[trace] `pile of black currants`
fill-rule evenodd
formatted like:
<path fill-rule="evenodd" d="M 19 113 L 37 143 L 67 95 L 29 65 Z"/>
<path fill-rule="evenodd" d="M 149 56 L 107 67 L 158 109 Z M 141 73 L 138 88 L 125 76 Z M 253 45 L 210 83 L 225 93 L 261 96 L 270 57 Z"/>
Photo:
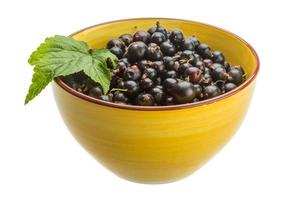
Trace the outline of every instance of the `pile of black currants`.
<path fill-rule="evenodd" d="M 116 68 L 111 70 L 112 76 L 109 93 L 104 95 L 101 88 L 82 73 L 78 73 L 74 75 L 75 85 L 71 85 L 71 87 L 90 96 L 106 101 L 118 103 L 145 106 L 159 106 L 181 104 L 196 102 L 215 97 L 234 89 L 244 82 L 246 76 L 241 66 L 231 66 L 225 59 L 224 55 L 219 51 L 212 51 L 208 45 L 200 42 L 195 36 L 185 37 L 181 30 L 167 30 L 157 22 L 155 27 L 150 28 L 146 31 L 142 30 L 137 31 L 134 35 L 128 34 L 123 34 L 118 38 L 112 39 L 107 43 L 107 47 L 111 52 L 117 56 L 119 60 Z"/>

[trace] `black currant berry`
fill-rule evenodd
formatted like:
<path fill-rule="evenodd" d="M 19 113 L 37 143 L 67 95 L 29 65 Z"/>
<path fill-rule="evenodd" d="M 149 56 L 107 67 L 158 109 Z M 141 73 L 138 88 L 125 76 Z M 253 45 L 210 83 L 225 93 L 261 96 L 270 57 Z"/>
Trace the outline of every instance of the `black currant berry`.
<path fill-rule="evenodd" d="M 121 78 L 117 75 L 115 74 L 113 74 L 111 78 L 110 87 L 111 89 L 117 87 L 117 85 Z"/>
<path fill-rule="evenodd" d="M 210 86 L 206 86 L 204 89 L 204 97 L 207 99 L 215 97 L 220 95 L 221 93 L 221 91 L 217 86 L 213 85 L 208 85 Z"/>
<path fill-rule="evenodd" d="M 117 82 L 117 86 L 115 87 L 123 89 L 124 88 L 124 84 L 125 82 L 121 79 L 120 78 Z"/>
<path fill-rule="evenodd" d="M 99 98 L 102 94 L 103 96 L 103 93 L 101 87 L 97 86 L 94 86 L 96 87 L 92 87 L 88 92 L 88 95 L 95 98 Z"/>
<path fill-rule="evenodd" d="M 224 66 L 227 72 L 230 68 L 230 65 L 226 60 L 224 63 Z"/>
<path fill-rule="evenodd" d="M 219 63 L 223 64 L 225 60 L 225 58 L 223 54 L 219 51 L 214 51 L 212 54 L 212 59 L 214 63 Z"/>
<path fill-rule="evenodd" d="M 174 63 L 173 70 L 178 71 L 180 66 L 180 62 L 179 61 L 175 61 Z"/>
<path fill-rule="evenodd" d="M 127 103 L 128 101 L 128 97 L 122 92 L 116 91 L 113 96 L 113 101 L 117 103 Z"/>
<path fill-rule="evenodd" d="M 212 71 L 212 76 L 214 81 L 223 80 L 221 81 L 226 81 L 228 77 L 228 73 L 227 75 L 225 68 L 221 67 L 216 67 L 218 68 L 213 68 Z"/>
<path fill-rule="evenodd" d="M 156 32 L 154 33 L 153 33 L 150 39 L 150 42 L 155 43 L 159 45 L 165 41 L 166 40 L 166 36 L 162 33 L 160 32 Z"/>
<path fill-rule="evenodd" d="M 214 62 L 210 59 L 204 59 L 203 62 L 205 67 L 210 68 L 211 68 L 211 66 L 213 63 Z"/>
<path fill-rule="evenodd" d="M 139 68 L 141 71 L 142 73 L 146 68 L 150 67 L 151 62 L 147 60 L 142 60 L 137 63 L 137 64 Z"/>
<path fill-rule="evenodd" d="M 226 83 L 224 86 L 224 91 L 227 92 L 228 92 L 236 88 L 238 86 L 233 83 Z"/>
<path fill-rule="evenodd" d="M 166 57 L 163 57 L 163 61 L 165 66 L 167 70 L 174 70 L 174 64 L 175 62 L 173 58 L 168 56 L 164 56 Z"/>
<path fill-rule="evenodd" d="M 160 47 L 155 44 L 156 43 L 150 43 L 155 45 L 149 45 L 146 56 L 148 60 L 153 61 L 155 61 L 162 60 L 163 56 L 162 51 L 161 53 Z"/>
<path fill-rule="evenodd" d="M 176 52 L 176 48 L 171 42 L 167 40 L 168 41 L 163 42 L 160 46 L 161 50 L 162 51 L 164 55 L 169 56 L 173 56 Z"/>
<path fill-rule="evenodd" d="M 173 96 L 167 95 L 164 97 L 163 104 L 166 105 L 174 105 L 175 104 L 175 100 Z"/>
<path fill-rule="evenodd" d="M 165 29 L 162 27 L 161 26 L 159 22 L 157 20 L 156 25 L 156 27 L 152 27 L 149 29 L 148 30 L 148 31 L 151 35 L 156 32 L 160 32 L 164 34 L 166 37 L 167 33 L 166 29 Z"/>
<path fill-rule="evenodd" d="M 151 34 L 151 35 L 156 32 L 156 27 L 152 27 L 148 29 L 147 32 Z"/>
<path fill-rule="evenodd" d="M 138 95 L 136 99 L 136 101 L 137 105 L 144 106 L 152 106 L 154 103 L 154 99 L 152 95 L 147 93 L 142 93 Z"/>
<path fill-rule="evenodd" d="M 213 63 L 212 66 L 211 64 L 209 68 L 212 70 L 217 68 L 221 68 L 225 69 L 224 65 L 223 65 L 219 63 Z"/>
<path fill-rule="evenodd" d="M 187 38 L 185 39 L 184 39 L 182 43 L 181 48 L 184 52 L 184 50 L 189 50 L 194 51 L 195 49 L 195 43 L 191 38 Z"/>
<path fill-rule="evenodd" d="M 164 75 L 165 78 L 177 78 L 177 72 L 174 70 L 168 70 L 170 71 L 166 71 Z"/>
<path fill-rule="evenodd" d="M 145 79 L 141 79 L 140 84 L 141 89 L 145 90 L 143 91 L 148 91 L 154 86 L 154 82 L 149 78 L 143 78 Z"/>
<path fill-rule="evenodd" d="M 157 86 L 153 88 L 152 89 L 150 92 L 150 94 L 154 97 L 155 101 L 157 104 L 161 104 L 162 100 L 163 102 L 164 97 L 164 93 L 163 89 Z"/>
<path fill-rule="evenodd" d="M 195 62 L 195 64 L 193 66 L 198 68 L 199 69 L 203 71 L 205 70 L 205 63 L 202 61 L 199 61 Z"/>
<path fill-rule="evenodd" d="M 123 59 L 119 59 L 119 63 L 122 62 L 128 67 L 130 66 L 130 62 L 129 62 L 128 58 L 121 58 Z"/>
<path fill-rule="evenodd" d="M 170 93 L 175 99 L 178 104 L 188 103 L 192 102 L 195 97 L 196 97 L 196 93 L 194 89 L 192 84 L 190 82 L 184 81 L 180 81 L 172 88 L 172 92 Z"/>
<path fill-rule="evenodd" d="M 146 44 L 144 42 L 138 41 L 139 42 L 134 42 L 130 44 L 127 50 L 127 55 L 130 62 L 136 62 L 141 60 L 145 58 L 147 50 L 148 50 L 148 48 Z"/>
<path fill-rule="evenodd" d="M 185 51 L 181 52 L 181 59 L 194 60 L 194 52 L 190 50 L 183 50 Z"/>
<path fill-rule="evenodd" d="M 132 80 L 127 80 L 129 81 L 125 81 L 123 87 L 125 90 L 126 88 L 125 94 L 129 96 L 130 97 L 136 96 L 140 90 L 138 83 Z"/>
<path fill-rule="evenodd" d="M 193 87 L 195 91 L 196 95 L 196 97 L 200 99 L 203 98 L 202 90 L 202 86 L 198 84 L 194 84 Z"/>
<path fill-rule="evenodd" d="M 210 47 L 206 44 L 200 44 L 197 49 L 197 53 L 202 56 L 202 57 L 206 59 L 206 58 L 210 58 L 212 57 L 212 53 Z"/>
<path fill-rule="evenodd" d="M 212 83 L 213 79 L 211 75 L 208 73 L 204 73 L 200 81 L 200 84 L 204 85 L 208 85 Z"/>
<path fill-rule="evenodd" d="M 123 78 L 126 80 L 136 80 L 140 78 L 141 76 L 141 72 L 138 67 L 137 65 L 132 65 L 132 66 L 126 69 L 123 74 Z"/>
<path fill-rule="evenodd" d="M 122 49 L 116 46 L 113 47 L 109 49 L 111 53 L 112 53 L 118 57 L 119 59 L 122 58 L 123 54 L 123 51 L 121 50 Z"/>
<path fill-rule="evenodd" d="M 133 39 L 134 42 L 140 41 L 145 43 L 148 44 L 150 40 L 151 35 L 146 31 L 141 30 L 139 31 L 138 31 L 134 34 Z"/>
<path fill-rule="evenodd" d="M 157 73 L 156 69 L 149 67 L 145 69 L 142 76 L 144 78 L 148 78 L 152 80 L 155 80 L 157 77 Z"/>
<path fill-rule="evenodd" d="M 125 49 L 125 45 L 123 41 L 119 39 L 113 38 L 115 39 L 111 39 L 107 44 L 107 49 L 110 49 L 114 47 L 119 47 L 124 53 Z"/>
<path fill-rule="evenodd" d="M 202 72 L 199 68 L 195 67 L 190 67 L 186 69 L 185 73 L 185 77 L 189 79 L 188 80 L 192 83 L 198 83 L 200 80 L 202 76 Z"/>
<path fill-rule="evenodd" d="M 172 43 L 177 46 L 181 45 L 184 39 L 184 37 L 183 33 L 179 30 L 172 30 L 170 34 L 169 38 Z"/>
<path fill-rule="evenodd" d="M 107 95 L 102 95 L 97 98 L 104 101 L 111 101 L 110 97 Z"/>
<path fill-rule="evenodd" d="M 184 63 L 180 65 L 178 71 L 178 73 L 181 77 L 185 78 L 186 76 L 186 70 L 191 67 L 192 67 L 192 65 L 188 63 Z"/>
<path fill-rule="evenodd" d="M 168 78 L 164 80 L 163 83 L 164 90 L 169 93 L 173 92 L 172 91 L 172 88 L 177 84 L 177 80 L 173 78 Z"/>
<path fill-rule="evenodd" d="M 200 42 L 197 37 L 193 36 L 187 38 L 192 42 L 193 42 L 193 43 L 195 47 L 195 50 L 200 44 Z"/>
<path fill-rule="evenodd" d="M 194 59 L 195 63 L 198 61 L 203 61 L 203 59 L 199 54 L 195 53 L 194 52 L 194 57 L 195 61 Z"/>
<path fill-rule="evenodd" d="M 243 75 L 244 75 L 242 71 L 239 67 L 231 67 L 228 72 L 229 78 L 228 77 L 229 82 L 231 82 L 237 85 L 238 86 L 243 83 L 244 80 Z"/>
<path fill-rule="evenodd" d="M 121 39 L 127 47 L 128 46 L 133 42 L 133 36 L 130 34 L 123 34 L 118 38 Z"/>
<path fill-rule="evenodd" d="M 160 77 L 164 77 L 163 76 L 166 71 L 165 67 L 163 63 L 163 61 L 156 61 L 152 63 L 152 67 L 155 69 L 156 69 L 157 72 Z"/>
<path fill-rule="evenodd" d="M 121 75 L 123 74 L 123 72 L 129 67 L 123 62 L 118 62 L 116 69 L 118 69 L 118 73 Z"/>

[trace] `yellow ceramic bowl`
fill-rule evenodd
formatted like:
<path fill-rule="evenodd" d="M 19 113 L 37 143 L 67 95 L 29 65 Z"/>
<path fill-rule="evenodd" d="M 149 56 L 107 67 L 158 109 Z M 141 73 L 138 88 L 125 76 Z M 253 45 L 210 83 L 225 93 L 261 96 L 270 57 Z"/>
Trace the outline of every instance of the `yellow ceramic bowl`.
<path fill-rule="evenodd" d="M 129 106 L 105 102 L 95 99 L 72 90 L 59 79 L 54 80 L 53 89 L 56 102 L 66 125 L 79 143 L 104 166 L 119 176 L 132 181 L 146 183 L 162 183 L 174 181 L 185 177 L 199 168 L 224 146 L 236 131 L 244 118 L 252 96 L 259 65 L 257 54 L 250 45 L 237 36 L 222 29 L 201 23 L 186 20 L 146 18 L 147 19 L 130 19 L 100 24 L 82 30 L 72 35 L 75 39 L 85 41 L 92 47 L 104 47 L 108 40 L 124 33 L 133 33 L 137 30 L 144 29 L 154 26 L 156 21 L 160 21 L 163 26 L 169 29 L 181 29 L 185 35 L 196 35 L 201 41 L 210 45 L 213 49 L 222 51 L 230 63 L 243 66 L 247 75 L 247 80 L 235 90 L 215 98 L 200 102 L 174 106 L 154 107 Z"/>

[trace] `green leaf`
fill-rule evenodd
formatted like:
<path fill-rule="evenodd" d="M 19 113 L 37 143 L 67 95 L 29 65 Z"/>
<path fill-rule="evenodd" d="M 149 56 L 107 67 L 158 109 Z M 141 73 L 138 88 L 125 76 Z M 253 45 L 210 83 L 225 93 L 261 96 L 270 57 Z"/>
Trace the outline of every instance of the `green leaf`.
<path fill-rule="evenodd" d="M 98 49 L 90 50 L 86 42 L 78 41 L 70 37 L 60 36 L 56 35 L 56 36 L 47 38 L 31 55 L 28 61 L 31 65 L 35 66 L 31 85 L 25 100 L 25 104 L 26 104 L 35 97 L 56 77 L 69 75 L 83 70 L 90 78 L 101 85 L 105 93 L 108 92 L 111 78 L 110 72 L 107 66 L 108 59 L 113 68 L 116 67 L 117 57 L 108 50 L 106 49 Z"/>
<path fill-rule="evenodd" d="M 107 61 L 108 59 L 111 63 L 112 67 L 115 68 L 117 63 L 117 57 L 113 54 L 107 49 L 92 49 L 91 54 L 93 58 L 93 67 L 88 67 L 84 68 L 84 72 L 93 79 L 93 80 L 101 85 L 103 89 L 103 92 L 106 93 L 109 91 L 110 82 L 111 78 L 110 72 L 107 66 Z"/>
<path fill-rule="evenodd" d="M 48 69 L 36 67 L 34 69 L 34 73 L 32 79 L 32 83 L 29 88 L 28 94 L 26 96 L 25 101 L 25 105 L 31 100 L 35 97 L 51 82 L 53 78 L 51 71 Z"/>
<path fill-rule="evenodd" d="M 44 43 L 43 43 L 38 47 L 36 51 L 33 52 L 28 61 L 30 65 L 37 65 L 37 62 L 44 56 L 48 53 L 62 52 L 64 50 L 70 52 L 77 52 L 85 54 L 89 54 L 89 49 L 88 45 L 84 42 L 80 41 L 76 41 L 76 40 L 70 37 L 68 37 L 56 35 L 57 36 L 46 38 Z"/>
<path fill-rule="evenodd" d="M 107 93 L 109 90 L 111 77 L 110 72 L 106 65 L 106 63 L 99 60 L 93 59 L 93 65 L 88 67 L 85 67 L 83 70 L 85 74 L 86 74 L 93 80 L 101 85 L 104 93 Z"/>
<path fill-rule="evenodd" d="M 108 59 L 111 63 L 114 69 L 116 67 L 118 58 L 107 49 L 92 49 L 91 53 L 94 59 L 97 60 L 101 61 L 105 63 L 106 63 Z"/>
<path fill-rule="evenodd" d="M 41 54 L 43 55 L 37 62 L 36 66 L 37 66 L 41 68 L 48 68 L 52 71 L 53 75 L 53 77 L 64 76 L 75 73 L 80 71 L 85 67 L 90 67 L 92 64 L 92 59 L 91 55 L 83 54 L 84 53 L 70 51 L 62 50 L 63 51 L 55 52 L 50 52 L 45 54 Z"/>

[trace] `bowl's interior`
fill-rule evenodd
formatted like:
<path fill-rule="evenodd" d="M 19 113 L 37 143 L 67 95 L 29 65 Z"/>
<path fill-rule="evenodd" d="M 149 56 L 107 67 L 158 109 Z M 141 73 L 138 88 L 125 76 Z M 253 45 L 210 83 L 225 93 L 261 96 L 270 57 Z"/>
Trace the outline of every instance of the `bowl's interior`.
<path fill-rule="evenodd" d="M 150 18 L 148 19 L 133 19 L 117 21 L 109 23 L 102 24 L 85 29 L 73 35 L 74 38 L 80 40 L 88 42 L 89 46 L 95 48 L 101 48 L 105 47 L 107 42 L 112 38 L 116 38 L 125 33 L 133 33 L 137 30 L 145 30 L 150 27 L 155 26 L 156 21 L 160 21 L 161 25 L 168 29 L 179 29 L 183 31 L 186 36 L 194 35 L 198 37 L 202 43 L 206 43 L 214 50 L 219 50 L 223 52 L 227 60 L 233 65 L 240 65 L 246 70 L 247 79 L 256 73 L 256 69 L 258 64 L 257 57 L 254 51 L 248 44 L 238 37 L 236 35 L 215 27 L 201 23 L 183 20 L 171 19 L 164 19 Z"/>

